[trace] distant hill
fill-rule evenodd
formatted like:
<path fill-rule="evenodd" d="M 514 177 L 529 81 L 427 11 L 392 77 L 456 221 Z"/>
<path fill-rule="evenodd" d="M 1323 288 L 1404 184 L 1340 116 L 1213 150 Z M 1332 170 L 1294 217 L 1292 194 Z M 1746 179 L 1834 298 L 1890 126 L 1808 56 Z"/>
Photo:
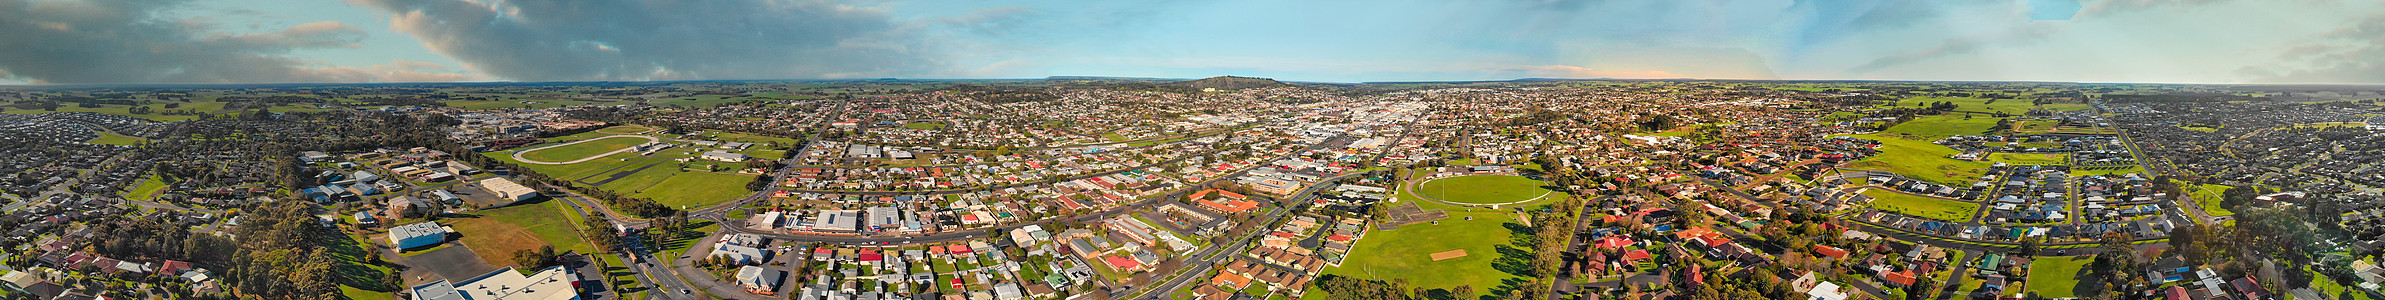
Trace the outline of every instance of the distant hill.
<path fill-rule="evenodd" d="M 1208 89 L 1227 90 L 1235 90 L 1289 86 L 1289 84 L 1266 78 L 1230 76 L 1219 76 L 1204 79 L 1174 82 L 1161 84 L 1160 86 L 1186 89 L 1196 91 Z"/>

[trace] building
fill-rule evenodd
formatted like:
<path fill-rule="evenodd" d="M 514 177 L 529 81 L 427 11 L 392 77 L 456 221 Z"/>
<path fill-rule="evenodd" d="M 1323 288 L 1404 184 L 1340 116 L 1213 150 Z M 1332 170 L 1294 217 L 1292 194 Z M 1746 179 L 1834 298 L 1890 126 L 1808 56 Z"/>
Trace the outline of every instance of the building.
<path fill-rule="evenodd" d="M 857 211 L 845 210 L 822 210 L 814 217 L 812 231 L 847 233 L 859 231 L 860 222 Z"/>
<path fill-rule="evenodd" d="M 527 200 L 535 198 L 539 196 L 536 190 L 519 184 L 505 178 L 491 178 L 479 182 L 482 187 L 491 191 L 508 200 L 508 204 Z"/>
<path fill-rule="evenodd" d="M 894 207 L 871 207 L 866 210 L 867 214 L 867 229 L 873 232 L 881 230 L 896 229 L 900 227 L 902 216 L 899 209 Z"/>
<path fill-rule="evenodd" d="M 775 290 L 780 283 L 784 272 L 782 271 L 754 266 L 745 266 L 740 268 L 736 275 L 737 282 L 749 292 L 761 295 L 775 295 Z"/>
<path fill-rule="evenodd" d="M 392 220 L 401 220 L 405 218 L 423 216 L 438 210 L 437 203 L 416 198 L 409 196 L 400 196 L 388 200 L 385 206 L 388 207 L 383 215 Z"/>
<path fill-rule="evenodd" d="M 454 283 L 443 280 L 412 287 L 412 300 L 488 300 L 497 299 L 520 300 L 580 300 L 578 291 L 581 281 L 577 275 L 564 266 L 554 266 L 526 276 L 510 267 Z"/>
<path fill-rule="evenodd" d="M 449 229 L 434 222 L 424 222 L 394 227 L 389 230 L 388 237 L 393 245 L 401 249 L 409 249 L 438 244 L 446 239 Z"/>
<path fill-rule="evenodd" d="M 737 153 L 732 153 L 721 151 L 711 151 L 701 154 L 701 159 L 726 162 L 741 162 L 747 159 L 745 155 Z"/>

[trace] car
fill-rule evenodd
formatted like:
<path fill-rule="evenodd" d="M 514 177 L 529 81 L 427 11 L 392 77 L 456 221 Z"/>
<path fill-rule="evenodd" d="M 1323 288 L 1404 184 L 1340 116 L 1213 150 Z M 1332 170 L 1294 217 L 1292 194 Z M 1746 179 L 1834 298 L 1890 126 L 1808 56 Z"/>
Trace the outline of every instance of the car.
<path fill-rule="evenodd" d="M 688 289 L 681 289 L 680 292 L 684 295 L 692 295 L 692 291 Z"/>

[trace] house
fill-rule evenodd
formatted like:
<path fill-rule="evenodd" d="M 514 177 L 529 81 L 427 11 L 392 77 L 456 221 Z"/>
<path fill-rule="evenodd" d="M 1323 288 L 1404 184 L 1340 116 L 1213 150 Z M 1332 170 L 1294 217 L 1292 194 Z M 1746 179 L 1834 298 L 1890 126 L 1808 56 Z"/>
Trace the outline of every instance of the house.
<path fill-rule="evenodd" d="M 394 220 L 400 220 L 408 218 L 425 216 L 432 212 L 439 210 L 438 203 L 409 196 L 399 196 L 386 201 L 387 208 L 383 214 L 386 218 Z M 360 217 L 359 222 L 364 221 Z"/>
<path fill-rule="evenodd" d="M 1134 259 L 1128 257 L 1112 255 L 1102 257 L 1102 261 L 1107 264 L 1115 270 L 1128 273 L 1145 271 L 1149 270 L 1150 266 L 1141 263 Z"/>
<path fill-rule="evenodd" d="M 745 266 L 740 268 L 736 276 L 737 281 L 741 287 L 745 288 L 748 292 L 761 295 L 775 295 L 775 290 L 784 276 L 784 271 L 753 266 Z"/>

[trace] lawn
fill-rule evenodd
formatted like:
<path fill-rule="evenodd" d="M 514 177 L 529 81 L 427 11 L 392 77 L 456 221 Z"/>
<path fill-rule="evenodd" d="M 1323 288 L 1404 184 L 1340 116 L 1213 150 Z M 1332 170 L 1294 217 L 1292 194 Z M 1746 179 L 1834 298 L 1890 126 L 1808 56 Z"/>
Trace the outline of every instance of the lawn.
<path fill-rule="evenodd" d="M 1990 156 L 1991 161 L 1997 162 L 2001 162 L 2014 165 L 2059 165 L 2066 164 L 2069 154 L 2063 153 L 2046 154 L 2036 153 L 1998 153 Z"/>
<path fill-rule="evenodd" d="M 633 137 L 609 137 L 551 148 L 540 149 L 523 153 L 523 157 L 531 160 L 551 162 L 563 162 L 585 158 L 646 143 L 648 139 Z"/>
<path fill-rule="evenodd" d="M 1507 281 L 1524 279 L 1494 266 L 1501 264 L 1503 253 L 1520 256 L 1529 261 L 1529 250 L 1516 248 L 1510 245 L 1511 234 L 1516 234 L 1509 224 L 1513 218 L 1501 213 L 1451 211 L 1448 218 L 1439 220 L 1439 224 L 1423 223 L 1401 226 L 1395 230 L 1370 232 L 1368 237 L 1359 241 L 1342 267 L 1328 267 L 1323 273 L 1365 279 L 1382 280 L 1405 279 L 1415 288 L 1444 289 L 1466 284 L 1478 291 L 1489 291 L 1502 286 Z M 1463 249 L 1468 256 L 1433 262 L 1428 256 L 1432 253 Z"/>
<path fill-rule="evenodd" d="M 2349 300 L 2354 299 L 2369 299 L 2364 291 L 2349 289 L 2345 286 L 2322 274 L 2315 274 L 2311 274 L 2313 281 L 2309 286 L 2309 288 L 2326 296 Z M 2292 269 L 2291 272 L 2307 272 L 2307 271 L 2299 269 Z"/>
<path fill-rule="evenodd" d="M 1868 205 L 1883 211 L 1897 212 L 1922 217 L 1948 221 L 1969 221 L 1979 210 L 1980 204 L 1917 196 L 1877 188 L 1867 190 L 1862 193 L 1876 199 Z"/>
<path fill-rule="evenodd" d="M 1547 195 L 1552 192 L 1540 187 L 1545 183 L 1524 176 L 1508 175 L 1471 175 L 1430 180 L 1420 184 L 1415 192 L 1428 198 L 1457 203 L 1482 204 L 1508 203 L 1535 199 Z"/>
<path fill-rule="evenodd" d="M 2084 267 L 2092 262 L 2092 257 L 2081 258 L 2073 257 L 2038 257 L 2032 262 L 2027 280 L 2027 291 L 2033 292 L 2045 298 L 2061 298 L 2076 297 L 2080 289 L 2090 288 L 2086 284 L 2081 284 L 2083 280 L 2089 280 L 2092 276 L 2084 271 Z"/>
<path fill-rule="evenodd" d="M 685 172 L 674 175 L 654 186 L 636 194 L 635 197 L 645 197 L 654 199 L 657 203 L 673 207 L 701 208 L 744 196 L 752 192 L 745 189 L 745 184 L 753 180 L 753 175 L 699 172 Z M 658 172 L 651 169 L 646 172 Z"/>
<path fill-rule="evenodd" d="M 1888 171 L 1916 179 L 1944 184 L 1964 185 L 1982 175 L 1989 164 L 1982 162 L 1957 160 L 1949 157 L 1961 152 L 1945 146 L 1934 144 L 1924 140 L 1917 140 L 1874 134 L 1852 136 L 1881 141 L 1880 154 L 1847 164 L 1847 168 Z"/>
<path fill-rule="evenodd" d="M 559 165 L 525 164 L 513 159 L 510 152 L 486 152 L 482 155 L 499 160 L 525 167 L 537 172 L 554 178 L 574 180 L 584 177 L 597 174 L 614 166 L 625 164 L 624 159 L 633 159 L 643 157 L 636 153 L 619 153 L 602 159 L 579 163 Z"/>
<path fill-rule="evenodd" d="M 1123 135 L 1116 133 L 1104 133 L 1100 136 L 1110 142 L 1123 142 L 1129 140 L 1129 138 Z"/>
<path fill-rule="evenodd" d="M 551 200 L 473 212 L 441 219 L 442 223 L 454 228 L 461 236 L 460 242 L 468 246 L 484 260 L 496 265 L 508 265 L 512 261 L 513 253 L 519 250 L 530 250 L 546 245 L 553 245 L 558 252 L 575 251 L 582 253 L 592 253 L 593 247 L 579 237 L 577 229 L 582 224 L 576 224 L 564 215 L 570 213 L 557 202 Z"/>
<path fill-rule="evenodd" d="M 122 135 L 104 131 L 99 131 L 99 137 L 87 142 L 94 144 L 109 145 L 136 145 L 148 141 L 145 139 Z"/>

